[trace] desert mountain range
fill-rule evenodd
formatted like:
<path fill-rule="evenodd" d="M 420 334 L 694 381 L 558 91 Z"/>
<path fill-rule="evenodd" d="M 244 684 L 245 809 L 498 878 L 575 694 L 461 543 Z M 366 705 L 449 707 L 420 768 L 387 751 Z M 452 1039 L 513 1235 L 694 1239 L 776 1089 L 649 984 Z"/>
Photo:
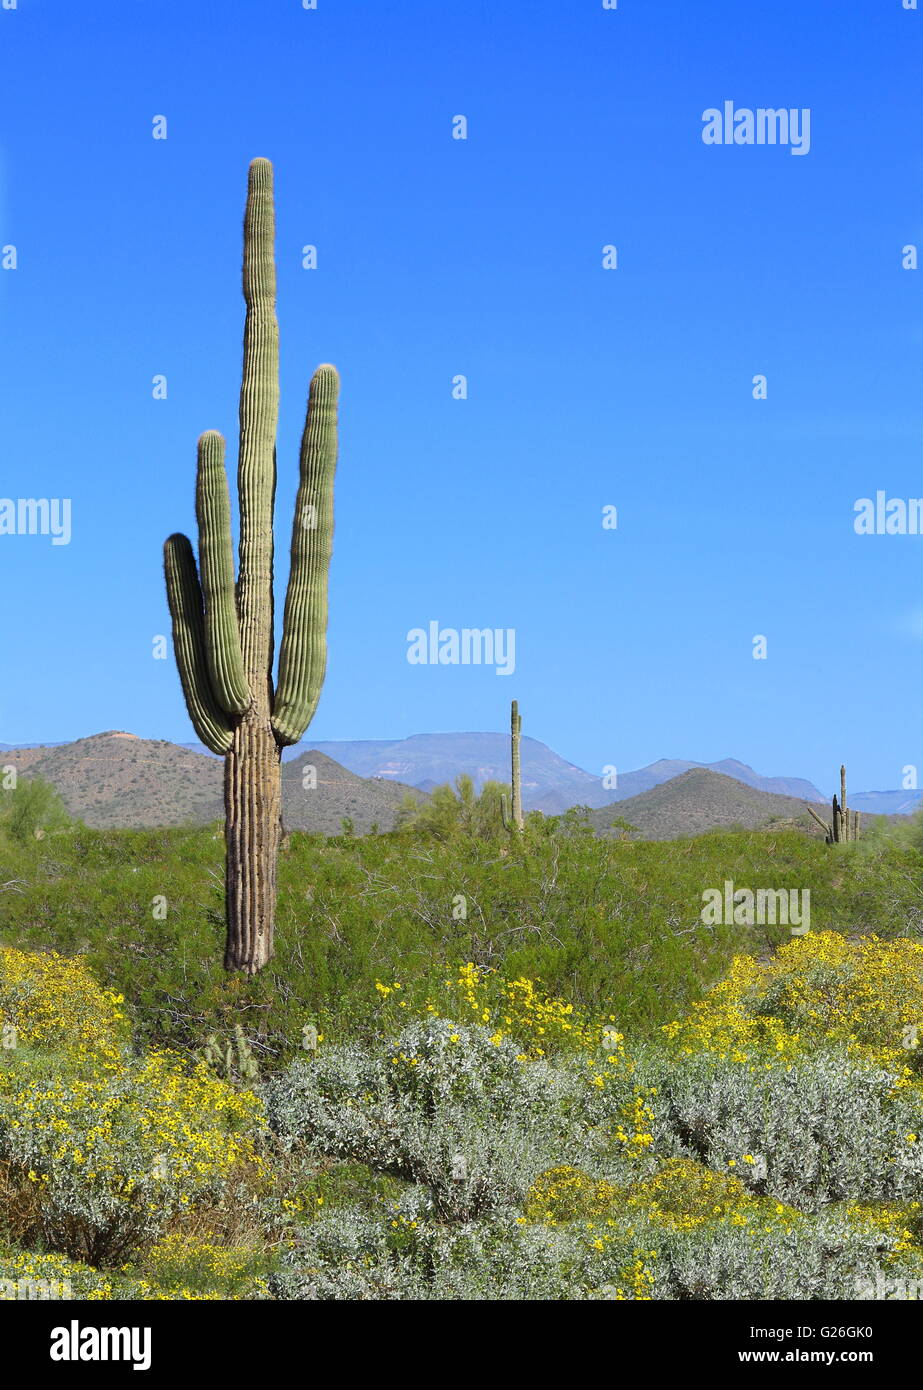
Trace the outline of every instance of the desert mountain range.
<path fill-rule="evenodd" d="M 692 834 L 726 823 L 751 827 L 774 821 L 808 822 L 807 805 L 826 801 L 814 784 L 797 777 L 765 777 L 732 758 L 708 765 L 669 758 L 618 775 L 616 787 L 568 762 L 536 739 L 522 738 L 524 807 L 555 815 L 577 804 L 592 808 L 591 822 L 604 834 L 617 814 L 636 826 L 647 839 Z M 392 828 L 399 805 L 409 792 L 421 800 L 435 787 L 467 771 L 479 786 L 488 780 L 509 781 L 509 740 L 505 733 L 419 734 L 406 739 L 323 742 L 308 751 L 290 750 L 283 762 L 283 814 L 286 828 L 339 834 L 343 818 L 350 817 L 358 834 Z M 91 826 L 102 828 L 208 823 L 222 816 L 222 763 L 200 745 L 143 739 L 124 731 L 111 731 L 72 742 L 25 747 L 0 744 L 0 756 L 24 776 L 39 775 L 58 789 L 71 813 Z M 889 791 L 852 794 L 849 802 L 857 809 L 877 814 L 907 814 L 915 809 L 920 793 Z"/>

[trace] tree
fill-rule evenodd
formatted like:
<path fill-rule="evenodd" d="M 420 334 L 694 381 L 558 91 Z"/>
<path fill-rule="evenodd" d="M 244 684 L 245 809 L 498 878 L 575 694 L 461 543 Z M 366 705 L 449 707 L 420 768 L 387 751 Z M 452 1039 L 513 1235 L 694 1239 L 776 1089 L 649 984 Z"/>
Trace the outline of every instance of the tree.
<path fill-rule="evenodd" d="M 11 837 L 23 844 L 32 838 L 42 839 L 45 832 L 62 828 L 72 821 L 62 798 L 54 786 L 39 777 L 20 778 L 15 788 L 4 795 L 8 805 L 7 826 Z"/>
<path fill-rule="evenodd" d="M 429 801 L 420 803 L 407 793 L 399 809 L 397 827 L 444 841 L 466 836 L 489 840 L 506 838 L 504 830 L 504 798 L 509 798 L 509 788 L 500 782 L 486 780 L 478 794 L 470 774 L 460 774 L 453 785 L 447 783 L 434 788 Z"/>

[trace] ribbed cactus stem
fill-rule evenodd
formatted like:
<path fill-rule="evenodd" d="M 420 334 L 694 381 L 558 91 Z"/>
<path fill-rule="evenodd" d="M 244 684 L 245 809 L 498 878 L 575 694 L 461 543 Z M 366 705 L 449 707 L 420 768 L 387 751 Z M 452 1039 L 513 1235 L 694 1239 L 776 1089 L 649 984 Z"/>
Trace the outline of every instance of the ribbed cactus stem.
<path fill-rule="evenodd" d="M 840 799 L 834 794 L 832 798 L 832 823 L 829 827 L 809 805 L 808 810 L 814 819 L 826 832 L 826 842 L 829 844 L 858 841 L 860 836 L 860 812 L 849 808 L 846 803 L 846 779 L 845 766 L 841 765 L 840 772 Z"/>
<path fill-rule="evenodd" d="M 332 544 L 338 377 L 333 366 L 319 367 L 312 380 L 301 452 L 301 474 L 293 533 L 291 564 L 280 665 L 279 697 L 273 709 L 273 510 L 276 476 L 275 441 L 278 410 L 278 328 L 275 309 L 273 174 L 269 161 L 257 158 L 250 166 L 244 229 L 243 289 L 246 307 L 240 413 L 238 481 L 240 521 L 239 566 L 235 585 L 230 506 L 222 436 L 210 430 L 199 441 L 196 497 L 201 581 L 189 540 L 176 534 L 165 545 L 165 569 L 176 656 L 188 709 L 198 735 L 212 751 L 226 755 L 225 774 L 227 936 L 225 967 L 253 974 L 271 959 L 276 895 L 276 866 L 281 833 L 280 746 L 300 739 L 318 702 L 326 664 L 327 580 Z"/>
<path fill-rule="evenodd" d="M 271 670 L 273 658 L 273 508 L 276 480 L 275 447 L 279 397 L 279 339 L 275 303 L 273 167 L 267 159 L 255 159 L 250 166 L 244 229 L 243 291 L 247 309 L 244 335 L 243 370 L 239 410 L 240 431 L 238 477 L 240 516 L 239 569 L 237 597 L 244 670 L 259 713 L 268 719 L 270 711 Z"/>
<path fill-rule="evenodd" d="M 845 765 L 840 766 L 840 797 L 833 796 L 833 824 L 831 834 L 832 841 L 836 843 L 858 841 L 860 834 L 860 813 L 850 809 L 847 805 L 846 772 Z"/>
<path fill-rule="evenodd" d="M 522 807 L 520 747 L 521 719 L 518 708 L 518 702 L 514 700 L 511 705 L 511 776 L 512 806 L 511 816 L 513 825 L 517 831 L 521 831 L 524 825 Z"/>
<path fill-rule="evenodd" d="M 202 593 L 192 547 L 187 537 L 181 534 L 173 534 L 164 545 L 164 565 L 168 604 L 172 619 L 173 646 L 187 709 L 198 737 L 214 753 L 224 756 L 232 746 L 232 728 L 227 716 L 216 700 L 210 683 L 205 646 L 205 625 Z"/>
<path fill-rule="evenodd" d="M 218 702 L 228 714 L 242 714 L 250 705 L 251 697 L 244 670 L 237 616 L 229 494 L 224 459 L 224 439 L 216 431 L 209 431 L 199 439 L 196 499 L 201 580 L 204 603 L 206 653 L 212 690 Z"/>
<path fill-rule="evenodd" d="M 300 476 L 292 534 L 290 572 L 284 614 L 278 685 L 273 706 L 272 725 L 279 742 L 284 745 L 298 743 L 313 717 L 322 688 L 326 664 L 326 633 L 328 610 L 328 578 L 333 538 L 333 492 L 337 453 L 337 404 L 339 379 L 335 368 L 327 364 L 318 367 L 311 381 L 307 415 L 301 443 Z"/>

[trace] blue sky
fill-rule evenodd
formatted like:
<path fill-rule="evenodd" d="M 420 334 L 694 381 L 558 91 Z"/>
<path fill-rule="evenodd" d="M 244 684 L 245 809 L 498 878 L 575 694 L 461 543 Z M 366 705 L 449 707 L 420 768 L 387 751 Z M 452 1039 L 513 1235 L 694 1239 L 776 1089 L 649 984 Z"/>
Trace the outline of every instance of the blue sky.
<path fill-rule="evenodd" d="M 0 683 L 0 741 L 71 739 L 112 727 L 182 741 L 193 739 L 173 662 L 152 659 L 153 637 L 169 631 L 159 557 L 167 533 L 193 529 L 195 437 L 206 427 L 224 431 L 234 463 L 241 338 L 240 227 L 249 158 L 275 162 L 282 376 L 276 539 L 282 597 L 306 383 L 317 362 L 335 361 L 343 381 L 327 683 L 307 741 L 507 727 L 509 698 L 519 698 L 526 731 L 588 770 L 636 767 L 660 757 L 741 758 L 768 774 L 802 774 L 828 790 L 844 758 L 853 788 L 897 787 L 904 764 L 923 765 L 923 535 L 856 536 L 852 508 L 857 497 L 923 497 L 921 383 L 923 271 L 902 270 L 901 247 L 923 241 L 922 15 L 893 0 L 861 3 L 620 0 L 614 12 L 594 0 L 393 0 L 229 1 L 218 3 L 24 0 L 0 14 L 0 245 L 16 245 L 17 268 L 0 272 L 1 496 L 72 499 L 71 544 L 31 535 L 0 536 L 4 658 Z M 482 667 L 408 665 L 406 633 L 433 620 L 445 627 L 515 628 L 517 669 L 511 678 Z M 729 99 L 738 107 L 810 108 L 812 148 L 704 145 L 702 112 Z M 318 269 L 302 269 L 301 246 L 318 246 Z M 602 529 L 603 506 L 618 506 L 618 530 Z M 618 270 L 602 269 L 604 245 L 618 246 Z M 168 139 L 151 139 L 154 116 L 168 117 Z M 468 400 L 451 398 L 456 374 L 468 377 Z M 152 378 L 167 375 L 167 400 L 152 399 Z M 468 140 L 451 139 L 456 114 L 468 119 Z M 767 399 L 752 399 L 755 374 L 767 375 Z M 767 637 L 767 660 L 752 659 L 755 635 Z"/>

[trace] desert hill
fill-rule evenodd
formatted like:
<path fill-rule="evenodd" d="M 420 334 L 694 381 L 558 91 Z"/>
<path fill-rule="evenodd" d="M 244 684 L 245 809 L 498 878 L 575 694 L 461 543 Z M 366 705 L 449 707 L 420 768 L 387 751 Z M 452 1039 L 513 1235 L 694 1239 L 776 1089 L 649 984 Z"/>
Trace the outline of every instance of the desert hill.
<path fill-rule="evenodd" d="M 615 802 L 590 813 L 589 822 L 601 833 L 608 833 L 614 818 L 621 817 L 637 828 L 644 839 L 666 839 L 700 834 L 719 827 L 754 829 L 774 824 L 802 825 L 813 834 L 823 834 L 809 813 L 807 800 L 760 791 L 721 773 L 700 768 L 690 770 L 637 796 Z M 823 819 L 826 812 L 814 806 Z"/>
<path fill-rule="evenodd" d="M 21 776 L 39 775 L 57 788 L 71 814 L 95 828 L 172 826 L 207 823 L 223 816 L 223 763 L 216 757 L 165 741 L 143 739 L 122 731 L 111 731 L 65 744 L 8 750 L 2 754 L 3 766 L 13 766 Z M 287 828 L 339 834 L 343 816 L 351 817 L 359 834 L 377 822 L 381 830 L 390 829 L 405 793 L 424 794 L 396 783 L 366 779 L 353 774 L 320 752 L 309 751 L 283 766 L 283 822 Z M 308 763 L 316 768 L 316 788 L 305 790 L 304 766 Z"/>

